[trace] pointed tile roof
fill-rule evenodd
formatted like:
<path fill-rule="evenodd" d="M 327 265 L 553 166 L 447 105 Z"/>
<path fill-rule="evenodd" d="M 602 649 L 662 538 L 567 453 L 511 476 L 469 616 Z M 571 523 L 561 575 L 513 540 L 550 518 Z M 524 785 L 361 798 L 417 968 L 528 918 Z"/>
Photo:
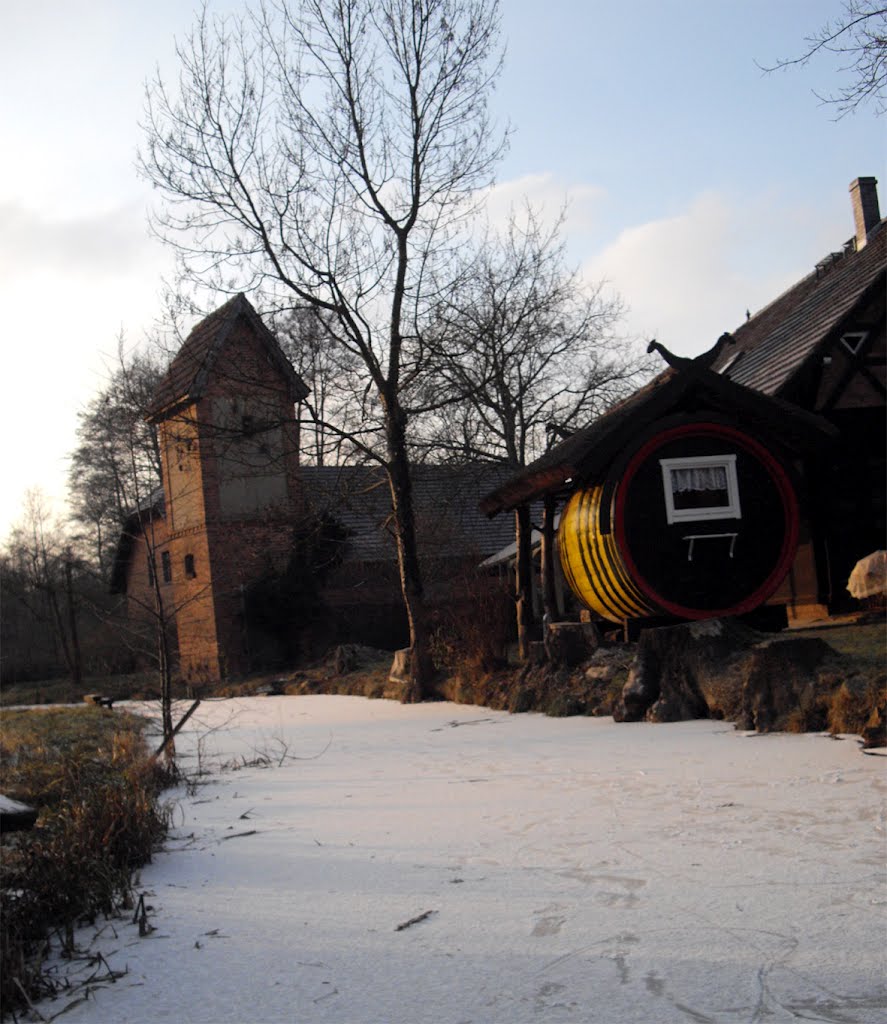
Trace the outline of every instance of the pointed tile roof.
<path fill-rule="evenodd" d="M 177 410 L 200 399 L 205 391 L 211 369 L 238 320 L 245 317 L 288 382 L 294 402 L 306 396 L 308 389 L 282 351 L 276 338 L 268 329 L 245 295 L 239 293 L 196 325 L 191 331 L 155 391 L 148 413 L 148 420 L 160 421 Z"/>

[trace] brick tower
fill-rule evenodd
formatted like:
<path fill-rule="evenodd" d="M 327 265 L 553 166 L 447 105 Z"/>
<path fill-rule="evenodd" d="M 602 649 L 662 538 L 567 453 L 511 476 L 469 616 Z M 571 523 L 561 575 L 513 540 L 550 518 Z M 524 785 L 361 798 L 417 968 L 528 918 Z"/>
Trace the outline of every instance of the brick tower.
<path fill-rule="evenodd" d="M 308 390 L 249 301 L 240 293 L 197 325 L 188 336 L 153 396 L 149 419 L 157 426 L 161 451 L 166 514 L 166 539 L 155 560 L 166 607 L 175 615 L 182 677 L 193 682 L 216 680 L 243 673 L 252 666 L 244 614 L 244 589 L 269 570 L 282 569 L 288 559 L 294 522 L 302 510 L 298 478 L 298 428 L 294 405 L 305 397 Z"/>

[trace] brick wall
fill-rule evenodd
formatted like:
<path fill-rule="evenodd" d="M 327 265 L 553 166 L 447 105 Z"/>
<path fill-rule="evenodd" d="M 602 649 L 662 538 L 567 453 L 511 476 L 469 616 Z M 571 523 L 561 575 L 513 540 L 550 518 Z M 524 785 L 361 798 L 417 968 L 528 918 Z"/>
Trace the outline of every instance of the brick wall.
<path fill-rule="evenodd" d="M 164 582 L 162 552 L 168 550 L 169 538 L 166 520 L 158 516 L 146 523 L 143 531 L 134 537 L 126 571 L 126 597 L 129 635 L 127 641 L 141 664 L 153 666 L 157 665 L 158 645 L 158 629 L 162 620 L 158 613 L 152 572 L 156 572 L 166 622 L 168 638 L 173 655 L 177 648 L 177 638 L 172 585 Z"/>
<path fill-rule="evenodd" d="M 264 573 L 285 568 L 290 549 L 293 525 L 303 506 L 298 485 L 297 426 L 287 380 L 245 320 L 238 322 L 212 367 L 212 373 L 199 402 L 174 414 L 160 425 L 169 536 L 168 542 L 182 677 L 196 682 L 245 673 L 252 667 L 243 617 L 243 591 Z"/>

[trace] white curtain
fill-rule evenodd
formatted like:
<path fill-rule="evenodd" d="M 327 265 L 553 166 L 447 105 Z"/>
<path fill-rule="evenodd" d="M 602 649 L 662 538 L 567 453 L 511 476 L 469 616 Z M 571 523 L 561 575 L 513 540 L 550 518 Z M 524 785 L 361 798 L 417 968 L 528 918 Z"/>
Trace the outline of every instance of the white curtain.
<path fill-rule="evenodd" d="M 689 491 L 708 491 L 727 490 L 727 475 L 725 466 L 703 466 L 692 468 L 680 468 L 671 470 L 672 488 L 674 494 Z"/>

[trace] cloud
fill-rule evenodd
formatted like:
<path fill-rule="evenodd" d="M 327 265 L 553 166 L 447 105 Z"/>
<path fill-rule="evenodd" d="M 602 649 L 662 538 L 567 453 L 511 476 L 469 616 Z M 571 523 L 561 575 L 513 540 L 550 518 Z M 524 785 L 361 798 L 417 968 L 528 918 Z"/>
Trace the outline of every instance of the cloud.
<path fill-rule="evenodd" d="M 541 214 L 543 222 L 553 224 L 564 209 L 566 233 L 575 235 L 589 231 L 595 225 L 597 209 L 607 192 L 602 188 L 591 184 L 565 182 L 548 171 L 529 175 L 495 184 L 489 191 L 485 201 L 486 214 L 492 226 L 500 228 L 507 224 L 512 211 L 519 213 L 522 207 L 529 204 Z"/>
<path fill-rule="evenodd" d="M 0 273 L 5 278 L 35 274 L 47 274 L 60 271 L 75 277 L 87 277 L 93 274 L 127 274 L 143 265 L 155 262 L 156 242 L 147 234 L 144 211 L 139 204 L 129 204 L 115 209 L 67 219 L 46 217 L 34 212 L 20 202 L 0 201 Z"/>
<path fill-rule="evenodd" d="M 624 229 L 609 246 L 583 263 L 582 274 L 590 282 L 605 280 L 628 304 L 627 332 L 648 339 L 654 337 L 677 353 L 694 355 L 709 348 L 723 331 L 735 329 L 745 318 L 746 310 L 755 312 L 813 269 L 814 263 L 823 256 L 824 219 L 816 212 L 781 203 L 777 195 L 735 197 L 708 191 L 694 198 L 681 213 Z M 846 227 L 829 224 L 833 247 Z"/>
<path fill-rule="evenodd" d="M 0 536 L 19 513 L 21 496 L 29 486 L 40 485 L 55 499 L 64 495 L 68 453 L 74 445 L 78 411 L 104 382 L 121 330 L 134 340 L 151 327 L 159 306 L 157 295 L 161 275 L 172 270 L 170 254 L 146 233 L 139 204 L 67 219 L 38 215 L 20 203 L 0 202 L 0 300 L 6 313 L 2 379 L 5 385 L 0 406 L 0 432 L 6 437 L 21 437 L 23 443 L 7 445 L 4 452 L 4 486 L 0 493 Z M 40 392 L 40 414 L 35 416 L 34 394 Z"/>

